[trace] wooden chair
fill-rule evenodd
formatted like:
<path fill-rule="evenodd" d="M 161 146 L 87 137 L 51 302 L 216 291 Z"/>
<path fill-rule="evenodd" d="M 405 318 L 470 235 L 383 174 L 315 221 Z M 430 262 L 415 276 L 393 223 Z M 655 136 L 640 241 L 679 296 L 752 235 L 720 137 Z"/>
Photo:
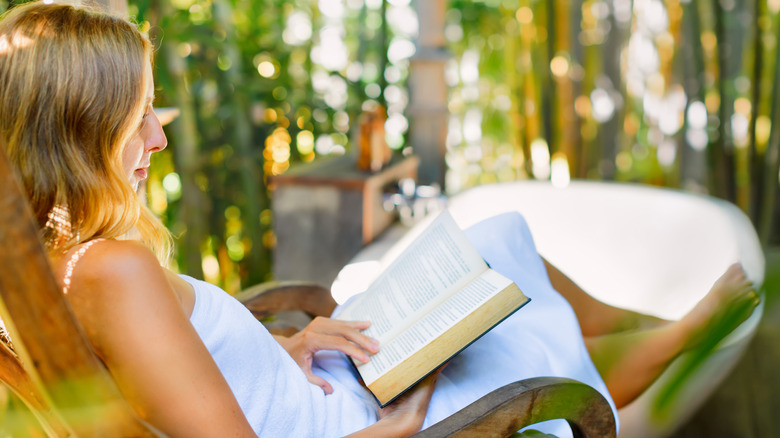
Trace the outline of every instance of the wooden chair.
<path fill-rule="evenodd" d="M 107 370 L 92 350 L 52 272 L 28 206 L 4 153 L 0 153 L 0 315 L 13 342 L 13 348 L 5 341 L 0 341 L 0 412 L 0 434 L 42 436 L 157 436 L 162 435 L 138 417 L 122 396 Z M 563 418 L 571 424 L 575 437 L 615 437 L 615 422 L 609 405 L 597 391 L 584 384 L 567 379 L 543 377 L 513 383 L 494 391 L 443 421 L 419 433 L 419 437 L 460 436 L 507 436 L 524 427 L 545 420 Z M 328 290 L 307 283 L 262 284 L 243 292 L 238 297 L 260 320 L 279 312 L 302 310 L 310 316 L 329 315 L 335 306 Z M 15 407 L 22 404 L 29 409 L 29 414 L 20 414 L 18 409 L 8 410 L 2 400 L 10 400 Z M 276 332 L 290 332 L 290 327 L 271 327 Z"/>

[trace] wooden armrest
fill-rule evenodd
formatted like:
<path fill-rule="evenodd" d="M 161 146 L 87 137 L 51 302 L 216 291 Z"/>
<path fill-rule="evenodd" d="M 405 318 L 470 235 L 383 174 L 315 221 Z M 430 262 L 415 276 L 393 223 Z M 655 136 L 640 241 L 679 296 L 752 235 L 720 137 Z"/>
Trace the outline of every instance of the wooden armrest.
<path fill-rule="evenodd" d="M 606 399 L 597 391 L 589 386 L 574 380 L 555 377 L 538 377 L 515 382 L 500 388 L 488 394 L 442 421 L 418 433 L 414 437 L 423 438 L 459 436 L 506 437 L 527 426 L 552 419 L 566 419 L 571 426 L 575 437 L 592 438 L 612 438 L 616 436 L 616 426 L 612 411 Z"/>
<path fill-rule="evenodd" d="M 0 381 L 4 382 L 13 391 L 18 394 L 27 395 L 26 401 L 34 410 L 47 410 L 48 406 L 39 396 L 38 391 L 16 356 L 8 346 L 4 342 L 0 342 Z"/>
<path fill-rule="evenodd" d="M 305 312 L 312 317 L 323 316 L 330 316 L 336 306 L 336 304 L 327 288 L 310 282 L 266 282 L 249 288 L 239 293 L 236 298 L 250 310 L 256 318 L 261 319 L 277 313 L 298 310 Z"/>

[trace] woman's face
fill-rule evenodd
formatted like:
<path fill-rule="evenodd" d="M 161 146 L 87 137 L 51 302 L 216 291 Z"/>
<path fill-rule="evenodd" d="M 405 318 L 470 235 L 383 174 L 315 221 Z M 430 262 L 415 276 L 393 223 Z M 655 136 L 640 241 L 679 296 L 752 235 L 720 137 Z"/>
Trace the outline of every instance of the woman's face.
<path fill-rule="evenodd" d="M 138 189 L 139 183 L 147 178 L 151 154 L 163 150 L 167 144 L 167 139 L 162 129 L 160 122 L 154 112 L 152 103 L 154 98 L 154 84 L 152 78 L 151 62 L 147 62 L 146 67 L 147 86 L 146 95 L 146 107 L 143 119 L 136 133 L 127 144 L 123 152 L 123 168 L 134 190 Z"/>

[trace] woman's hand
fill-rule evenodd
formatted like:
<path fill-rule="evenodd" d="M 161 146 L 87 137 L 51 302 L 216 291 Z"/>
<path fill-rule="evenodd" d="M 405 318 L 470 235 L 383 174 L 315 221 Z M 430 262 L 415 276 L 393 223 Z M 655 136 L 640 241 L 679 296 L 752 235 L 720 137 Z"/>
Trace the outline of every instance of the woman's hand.
<path fill-rule="evenodd" d="M 442 366 L 415 385 L 415 387 L 405 393 L 389 405 L 379 410 L 380 420 L 367 428 L 351 434 L 348 438 L 358 438 L 369 437 L 373 438 L 388 437 L 398 438 L 411 436 L 421 430 L 435 386 L 436 379 L 444 366 Z"/>
<path fill-rule="evenodd" d="M 422 380 L 412 389 L 401 396 L 389 405 L 379 410 L 380 421 L 390 422 L 397 425 L 404 425 L 409 435 L 416 433 L 422 427 L 435 386 L 436 380 L 443 366 Z"/>
<path fill-rule="evenodd" d="M 332 393 L 333 389 L 329 383 L 312 372 L 312 362 L 315 352 L 322 350 L 334 350 L 342 352 L 358 361 L 365 363 L 369 361 L 369 354 L 374 354 L 378 352 L 378 342 L 359 332 L 371 326 L 369 321 L 343 321 L 321 317 L 317 317 L 305 328 L 289 338 L 275 337 L 285 350 L 289 353 L 306 375 L 309 382 L 321 387 L 326 394 Z"/>

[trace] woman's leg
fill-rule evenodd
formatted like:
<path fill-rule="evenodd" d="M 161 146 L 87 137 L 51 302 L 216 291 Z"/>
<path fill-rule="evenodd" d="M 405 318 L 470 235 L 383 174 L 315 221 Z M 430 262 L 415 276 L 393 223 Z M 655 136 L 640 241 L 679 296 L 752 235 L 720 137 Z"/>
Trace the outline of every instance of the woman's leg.
<path fill-rule="evenodd" d="M 585 338 L 586 345 L 594 362 L 618 407 L 624 406 L 643 392 L 679 354 L 700 345 L 709 336 L 718 336 L 717 333 L 727 333 L 749 317 L 759 300 L 751 284 L 746 278 L 740 265 L 734 264 L 716 281 L 708 294 L 680 321 L 662 323 L 658 327 L 632 329 Z M 727 330 L 713 330 L 725 325 Z"/>
<path fill-rule="evenodd" d="M 611 334 L 630 330 L 655 328 L 665 325 L 671 321 L 612 306 L 598 300 L 590 295 L 553 265 L 543 258 L 547 273 L 553 288 L 569 302 L 576 314 L 582 333 L 585 338 Z"/>

